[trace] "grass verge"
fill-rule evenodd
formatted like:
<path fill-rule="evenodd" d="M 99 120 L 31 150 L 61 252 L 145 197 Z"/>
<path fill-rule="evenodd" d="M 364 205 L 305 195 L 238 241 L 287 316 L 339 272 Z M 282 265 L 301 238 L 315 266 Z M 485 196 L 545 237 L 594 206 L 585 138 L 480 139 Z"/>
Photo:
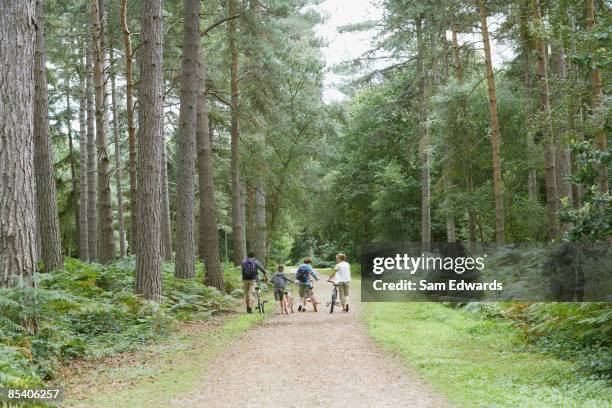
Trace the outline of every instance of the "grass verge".
<path fill-rule="evenodd" d="M 364 315 L 370 334 L 379 345 L 395 354 L 405 364 L 413 369 L 437 391 L 458 406 L 471 407 L 564 407 L 599 408 L 612 406 L 612 388 L 605 380 L 593 380 L 582 376 L 571 362 L 560 360 L 544 354 L 526 351 L 521 332 L 507 322 L 484 318 L 480 315 L 431 303 L 365 303 Z"/>
<path fill-rule="evenodd" d="M 256 314 L 232 314 L 221 319 L 215 328 L 208 328 L 196 333 L 184 332 L 165 342 L 152 345 L 138 352 L 133 361 L 122 361 L 116 366 L 102 365 L 92 372 L 87 372 L 87 383 L 78 384 L 79 389 L 87 391 L 85 397 L 74 396 L 65 401 L 62 406 L 71 407 L 108 407 L 117 408 L 160 407 L 167 406 L 169 401 L 192 391 L 202 376 L 210 370 L 210 361 L 216 355 L 237 336 L 262 320 L 263 316 Z"/>

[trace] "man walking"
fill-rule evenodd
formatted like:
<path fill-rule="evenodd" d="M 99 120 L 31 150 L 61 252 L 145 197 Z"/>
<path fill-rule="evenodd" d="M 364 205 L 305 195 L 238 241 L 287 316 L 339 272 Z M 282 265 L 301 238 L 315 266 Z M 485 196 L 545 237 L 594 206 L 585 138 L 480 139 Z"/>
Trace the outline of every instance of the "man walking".
<path fill-rule="evenodd" d="M 264 274 L 264 282 L 268 280 L 267 274 L 265 269 L 260 262 L 256 259 L 253 251 L 249 251 L 246 258 L 242 263 L 242 270 L 243 288 L 247 313 L 252 313 L 252 306 L 254 301 L 255 289 L 258 280 L 259 270 Z"/>

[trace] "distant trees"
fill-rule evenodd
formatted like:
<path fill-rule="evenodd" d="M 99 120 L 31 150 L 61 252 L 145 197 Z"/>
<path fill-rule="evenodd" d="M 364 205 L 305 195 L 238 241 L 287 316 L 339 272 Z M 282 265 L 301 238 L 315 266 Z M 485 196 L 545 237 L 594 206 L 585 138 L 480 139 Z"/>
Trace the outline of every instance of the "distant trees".
<path fill-rule="evenodd" d="M 204 282 L 223 290 L 224 284 L 220 252 L 238 265 L 250 247 L 261 261 L 285 262 L 291 250 L 325 258 L 334 251 L 360 247 L 365 240 L 420 241 L 424 251 L 435 241 L 494 242 L 597 237 L 605 236 L 610 160 L 605 123 L 608 57 L 603 43 L 609 19 L 598 2 L 474 1 L 432 2 L 385 0 L 376 47 L 341 68 L 359 75 L 346 87 L 347 101 L 323 103 L 325 63 L 314 28 L 322 17 L 306 3 L 296 0 L 282 2 L 221 0 L 207 3 L 204 11 L 196 0 L 132 1 L 78 0 L 62 8 L 46 2 L 46 41 L 40 17 L 42 1 L 1 5 L 22 16 L 34 15 L 33 25 L 3 14 L 3 29 L 20 27 L 33 48 L 14 49 L 13 40 L 2 44 L 3 56 L 33 51 L 33 66 L 5 69 L 7 102 L 32 97 L 31 111 L 20 102 L 3 105 L 1 176 L 20 189 L 3 188 L 2 218 L 17 221 L 2 225 L 0 243 L 14 246 L 1 261 L 3 285 L 11 284 L 14 264 L 16 276 L 31 276 L 36 266 L 28 260 L 30 248 L 46 270 L 61 268 L 62 255 L 76 255 L 85 261 L 106 263 L 129 254 L 137 257 L 136 291 L 154 300 L 161 297 L 161 262 L 176 258 L 175 275 L 190 279 L 196 276 L 197 259 L 204 262 Z M 34 238 L 14 238 L 16 224 L 34 222 Z M 499 42 L 515 50 L 500 66 L 495 59 Z M 20 169 L 15 154 L 33 154 L 31 167 Z M 371 68 L 368 63 L 388 59 L 388 66 Z M 79 99 L 78 138 L 76 131 L 75 99 Z M 165 39 L 162 34 L 163 15 L 168 15 Z M 33 128 L 15 127 L 29 120 Z M 30 198 L 28 186 L 37 189 Z"/>

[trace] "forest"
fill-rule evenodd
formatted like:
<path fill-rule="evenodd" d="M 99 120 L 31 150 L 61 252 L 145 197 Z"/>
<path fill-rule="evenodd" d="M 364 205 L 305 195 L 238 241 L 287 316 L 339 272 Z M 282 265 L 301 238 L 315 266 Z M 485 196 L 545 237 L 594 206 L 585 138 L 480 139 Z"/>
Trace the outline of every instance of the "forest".
<path fill-rule="evenodd" d="M 504 249 L 513 244 L 559 242 L 611 244 L 612 240 L 612 198 L 609 189 L 612 155 L 609 147 L 612 14 L 605 0 L 381 0 L 373 3 L 382 17 L 341 26 L 338 33 L 372 33 L 372 42 L 357 56 L 332 67 L 326 60 L 327 41 L 317 31 L 328 18 L 319 0 L 0 0 L 0 386 L 35 387 L 60 381 L 64 367 L 81 358 L 106 358 L 175 336 L 184 321 L 201 321 L 234 314 L 242 290 L 239 267 L 250 251 L 271 271 L 278 265 L 297 265 L 308 255 L 316 268 L 332 268 L 336 253 L 346 253 L 357 276 L 363 244 L 374 242 L 418 242 L 425 253 L 436 243 L 492 244 L 500 250 L 492 265 L 506 269 Z M 569 362 L 588 385 L 571 401 L 581 406 L 594 395 L 608 395 L 593 405 L 610 403 L 612 309 L 609 303 L 508 303 L 473 305 L 448 304 L 444 311 L 417 309 L 426 314 L 473 313 L 517 330 L 521 346 Z M 330 71 L 344 78 L 337 90 L 342 98 L 325 98 Z M 542 260 L 535 249 L 516 264 L 526 269 Z M 364 318 L 386 319 L 377 305 L 364 308 Z M 375 340 L 385 345 L 389 338 L 370 325 Z M 388 313 L 410 313 L 395 304 Z"/>

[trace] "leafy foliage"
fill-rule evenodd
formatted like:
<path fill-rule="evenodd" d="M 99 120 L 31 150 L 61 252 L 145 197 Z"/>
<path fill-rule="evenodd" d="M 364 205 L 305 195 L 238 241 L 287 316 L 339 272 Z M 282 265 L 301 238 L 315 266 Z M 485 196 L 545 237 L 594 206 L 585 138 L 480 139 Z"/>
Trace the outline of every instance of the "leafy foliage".
<path fill-rule="evenodd" d="M 0 386 L 12 386 L 41 385 L 42 381 L 54 378 L 61 363 L 77 358 L 98 358 L 133 349 L 144 343 L 169 336 L 179 320 L 204 319 L 233 308 L 233 301 L 226 295 L 201 283 L 202 267 L 197 280 L 180 280 L 173 277 L 171 264 L 166 264 L 164 276 L 164 301 L 160 304 L 147 301 L 133 294 L 134 280 L 134 258 L 125 258 L 109 265 L 86 264 L 74 259 L 66 259 L 64 270 L 38 275 L 40 287 L 33 289 L 0 289 Z M 23 322 L 36 315 L 39 327 L 37 333 L 29 333 Z M 228 285 L 235 285 L 239 278 L 236 269 L 226 270 Z"/>

